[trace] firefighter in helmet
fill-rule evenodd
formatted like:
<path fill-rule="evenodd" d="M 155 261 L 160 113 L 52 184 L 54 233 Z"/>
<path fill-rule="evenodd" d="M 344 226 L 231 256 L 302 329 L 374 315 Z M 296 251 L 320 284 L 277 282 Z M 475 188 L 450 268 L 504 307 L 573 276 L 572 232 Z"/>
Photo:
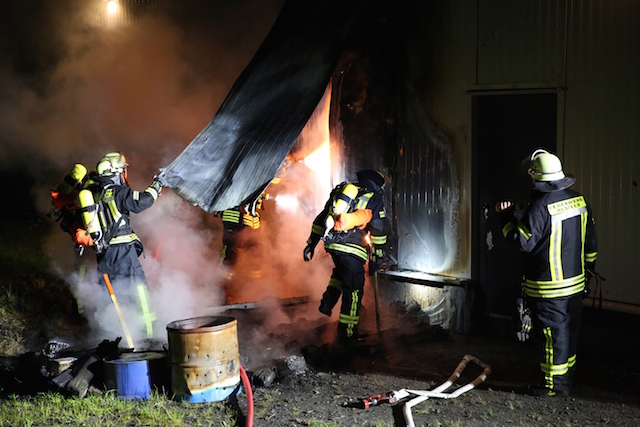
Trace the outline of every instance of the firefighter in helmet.
<path fill-rule="evenodd" d="M 329 283 L 322 297 L 318 311 L 330 317 L 333 308 L 341 298 L 340 313 L 338 323 L 338 340 L 344 342 L 352 342 L 357 336 L 360 309 L 365 283 L 365 263 L 369 260 L 369 274 L 373 274 L 380 266 L 386 243 L 386 217 L 383 197 L 384 177 L 380 172 L 372 170 L 362 170 L 357 173 L 358 183 L 342 183 L 334 188 L 324 208 L 313 221 L 311 233 L 303 253 L 304 260 L 308 261 L 313 258 L 316 245 L 323 239 L 325 249 L 333 259 L 334 267 Z M 366 239 L 369 234 L 371 241 L 371 251 Z"/>
<path fill-rule="evenodd" d="M 564 174 L 561 161 L 556 155 L 543 149 L 537 149 L 522 164 L 528 164 L 528 175 L 532 178 L 533 187 L 528 204 L 521 216 L 516 217 L 514 204 L 508 200 L 497 203 L 496 210 L 500 213 L 504 237 L 522 252 L 524 261 L 523 289 L 533 322 L 533 332 L 538 341 L 540 358 L 540 384 L 530 388 L 530 394 L 538 396 L 565 395 L 569 393 L 575 368 L 583 298 L 585 286 L 594 270 L 597 256 L 597 240 L 592 210 L 583 195 L 570 188 L 575 182 L 575 178 Z"/>
<path fill-rule="evenodd" d="M 222 247 L 220 260 L 221 264 L 229 268 L 225 290 L 227 301 L 231 303 L 239 298 L 243 289 L 237 287 L 234 279 L 243 281 L 248 280 L 259 280 L 262 275 L 262 262 L 263 234 L 261 217 L 259 211 L 263 209 L 263 200 L 268 196 L 264 194 L 253 202 L 223 211 L 221 215 L 223 226 Z"/>
<path fill-rule="evenodd" d="M 146 335 L 150 339 L 153 335 L 152 323 L 155 317 L 148 306 L 148 284 L 139 257 L 143 250 L 143 245 L 130 226 L 130 214 L 140 212 L 152 206 L 161 194 L 162 186 L 161 181 L 156 176 L 150 185 L 142 192 L 131 189 L 128 180 L 128 164 L 122 152 L 109 152 L 96 165 L 96 175 L 93 179 L 93 184 L 89 186 L 97 207 L 98 219 L 100 223 L 100 232 L 90 235 L 98 237 L 98 241 L 93 241 L 93 246 L 97 253 L 98 280 L 105 285 L 104 276 L 106 274 L 121 304 L 139 305 L 142 312 Z"/>
<path fill-rule="evenodd" d="M 79 248 L 85 241 L 82 231 L 83 227 L 82 221 L 78 207 L 77 198 L 80 191 L 87 186 L 91 184 L 91 178 L 85 166 L 81 164 L 75 164 L 71 171 L 66 175 L 61 183 L 57 186 L 55 190 L 50 190 L 52 209 L 48 216 L 55 216 L 60 224 L 61 229 L 69 234 Z"/>
<path fill-rule="evenodd" d="M 225 210 L 221 213 L 223 226 L 223 245 L 221 253 L 221 263 L 230 267 L 234 267 L 238 261 L 239 255 L 244 249 L 253 249 L 260 250 L 262 245 L 255 232 L 261 229 L 261 220 L 259 210 L 263 209 L 263 201 L 266 196 L 262 195 L 253 203 L 239 206 Z"/>

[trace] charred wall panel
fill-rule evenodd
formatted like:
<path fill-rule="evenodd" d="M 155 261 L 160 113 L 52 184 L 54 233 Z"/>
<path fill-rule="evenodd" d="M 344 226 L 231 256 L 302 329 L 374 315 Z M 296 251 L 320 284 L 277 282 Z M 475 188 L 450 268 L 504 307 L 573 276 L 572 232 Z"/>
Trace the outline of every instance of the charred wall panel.
<path fill-rule="evenodd" d="M 358 23 L 349 39 L 333 76 L 331 115 L 332 142 L 340 145 L 343 173 L 346 180 L 356 180 L 356 171 L 364 169 L 380 170 L 386 177 L 385 200 L 388 219 L 390 250 L 395 253 L 395 238 L 392 220 L 393 204 L 392 193 L 395 189 L 395 172 L 397 153 L 397 113 L 398 67 L 400 50 L 398 44 L 398 9 L 391 2 L 378 1 L 366 3 L 377 7 L 363 7 L 358 16 Z"/>
<path fill-rule="evenodd" d="M 431 123 L 413 94 L 406 94 L 401 103 L 402 130 L 400 137 L 400 152 L 396 185 L 399 268 L 432 273 L 440 273 L 447 270 L 455 260 L 457 253 L 457 208 L 459 200 L 457 174 L 450 144 L 445 135 Z"/>

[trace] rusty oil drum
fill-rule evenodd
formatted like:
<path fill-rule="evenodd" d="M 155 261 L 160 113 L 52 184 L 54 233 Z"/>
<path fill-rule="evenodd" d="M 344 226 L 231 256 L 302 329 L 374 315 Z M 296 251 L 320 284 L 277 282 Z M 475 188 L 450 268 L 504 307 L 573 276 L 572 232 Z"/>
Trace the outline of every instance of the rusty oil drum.
<path fill-rule="evenodd" d="M 229 317 L 205 316 L 175 321 L 167 325 L 171 369 L 171 383 L 174 399 L 179 401 L 200 402 L 222 401 L 228 397 L 238 388 L 240 381 L 240 372 L 239 351 L 237 329 L 237 319 Z"/>

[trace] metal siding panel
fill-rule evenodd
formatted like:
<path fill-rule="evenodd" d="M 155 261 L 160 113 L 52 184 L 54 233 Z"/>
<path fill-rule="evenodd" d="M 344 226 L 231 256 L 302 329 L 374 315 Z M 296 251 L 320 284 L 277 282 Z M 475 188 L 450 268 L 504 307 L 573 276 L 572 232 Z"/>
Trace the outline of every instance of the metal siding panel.
<path fill-rule="evenodd" d="M 419 106 L 414 106 L 412 121 L 418 122 L 417 129 L 408 129 L 401 125 L 398 178 L 393 184 L 396 191 L 396 219 L 399 237 L 398 251 L 401 267 L 409 269 L 467 278 L 471 276 L 470 219 L 469 202 L 470 168 L 455 166 L 468 157 L 470 141 L 465 125 L 469 120 L 470 109 L 466 98 L 452 95 L 460 93 L 460 83 L 465 82 L 464 87 L 475 83 L 475 43 L 476 25 L 475 2 L 471 3 L 467 0 L 430 0 L 426 2 L 413 2 L 407 27 L 409 66 L 407 73 L 405 90 L 417 98 Z M 437 225 L 445 223 L 452 228 L 444 241 L 445 231 Z M 407 122 L 401 112 L 399 120 Z M 426 250 L 431 245 L 431 254 Z"/>
<path fill-rule="evenodd" d="M 555 87 L 562 81 L 565 32 L 565 1 L 557 0 L 540 1 L 536 0 L 515 1 L 511 0 L 478 0 L 478 57 L 477 84 L 544 83 Z"/>
<path fill-rule="evenodd" d="M 635 264 L 640 257 L 640 226 L 637 219 L 640 203 L 638 183 L 640 179 L 640 144 L 638 144 L 640 108 L 640 33 L 637 22 L 640 17 L 640 1 L 585 1 L 571 2 L 569 12 L 570 17 L 567 67 L 565 169 L 577 176 L 576 189 L 583 192 L 594 208 L 599 240 L 599 256 L 596 269 L 607 279 L 603 287 L 603 298 L 640 305 L 640 291 Z"/>
<path fill-rule="evenodd" d="M 457 253 L 457 208 L 459 200 L 457 176 L 453 159 L 451 147 L 444 134 L 429 121 L 420 105 L 412 95 L 407 94 L 402 106 L 403 110 L 402 119 L 405 124 L 399 157 L 398 176 L 396 182 L 397 194 L 398 254 L 399 268 L 434 273 L 445 272 L 454 264 Z"/>

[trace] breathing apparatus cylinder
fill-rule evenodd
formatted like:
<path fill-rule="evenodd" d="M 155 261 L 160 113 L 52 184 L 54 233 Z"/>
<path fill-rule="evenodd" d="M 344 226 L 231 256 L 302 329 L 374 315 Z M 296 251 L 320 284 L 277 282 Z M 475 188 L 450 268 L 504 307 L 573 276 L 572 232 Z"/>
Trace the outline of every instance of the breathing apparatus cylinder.
<path fill-rule="evenodd" d="M 346 184 L 339 193 L 335 196 L 332 209 L 326 220 L 326 229 L 328 230 L 333 229 L 337 218 L 342 214 L 347 212 L 354 207 L 355 199 L 358 194 L 358 187 L 353 184 Z"/>
<path fill-rule="evenodd" d="M 341 192 L 337 196 L 335 202 L 334 201 L 333 215 L 336 216 L 342 213 L 346 213 L 353 205 L 354 201 L 358 194 L 358 188 L 353 184 L 346 184 Z"/>
<path fill-rule="evenodd" d="M 95 243 L 101 236 L 102 231 L 99 219 L 98 218 L 98 206 L 95 202 L 91 191 L 87 189 L 83 189 L 78 194 L 78 205 L 79 205 L 83 223 L 85 228 Z"/>

